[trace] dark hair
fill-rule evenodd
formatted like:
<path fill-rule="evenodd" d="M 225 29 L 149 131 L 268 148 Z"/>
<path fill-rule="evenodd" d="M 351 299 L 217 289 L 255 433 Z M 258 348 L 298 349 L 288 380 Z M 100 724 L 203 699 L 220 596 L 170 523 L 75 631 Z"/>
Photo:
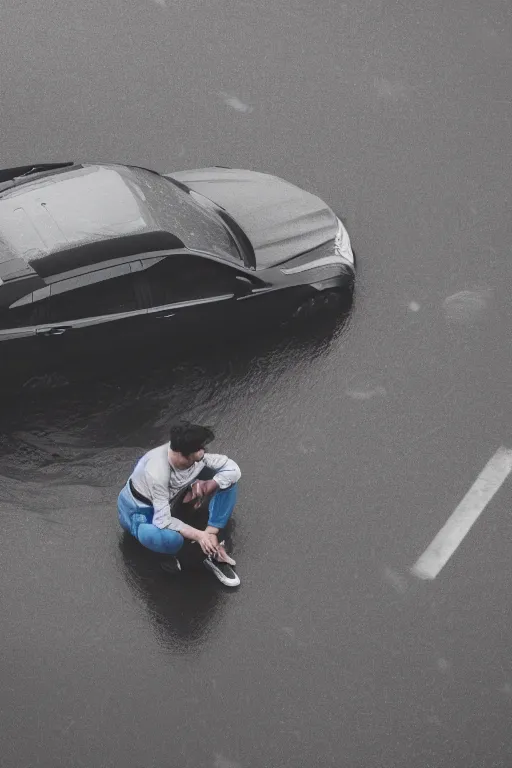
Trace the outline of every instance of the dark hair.
<path fill-rule="evenodd" d="M 187 421 L 183 421 L 172 425 L 170 429 L 170 444 L 171 450 L 176 451 L 186 456 L 196 452 L 202 449 L 214 439 L 214 433 L 210 427 L 193 424 Z"/>

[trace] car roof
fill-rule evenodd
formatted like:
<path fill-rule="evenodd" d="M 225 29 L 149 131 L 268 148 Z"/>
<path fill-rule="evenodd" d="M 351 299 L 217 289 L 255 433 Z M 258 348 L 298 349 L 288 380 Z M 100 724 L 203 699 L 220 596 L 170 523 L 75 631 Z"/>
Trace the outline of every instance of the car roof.
<path fill-rule="evenodd" d="M 139 167 L 114 164 L 76 164 L 69 168 L 60 166 L 54 170 L 38 165 L 22 178 L 6 173 L 6 185 L 0 191 L 0 283 L 34 275 L 44 278 L 106 261 L 140 254 L 183 249 L 206 252 L 231 263 L 239 264 L 242 258 L 238 245 L 218 216 L 199 204 L 175 182 L 153 171 Z"/>
<path fill-rule="evenodd" d="M 137 252 L 184 246 L 178 238 L 162 230 L 145 201 L 144 194 L 129 174 L 129 170 L 119 166 L 83 165 L 40 178 L 28 179 L 22 184 L 6 190 L 0 197 L 0 262 L 22 261 L 29 264 L 42 276 L 53 273 L 66 258 L 67 269 L 82 265 L 69 256 L 75 250 L 79 261 L 90 263 L 105 258 L 112 258 L 112 249 L 104 246 L 121 241 L 126 245 L 132 237 L 137 244 Z"/>

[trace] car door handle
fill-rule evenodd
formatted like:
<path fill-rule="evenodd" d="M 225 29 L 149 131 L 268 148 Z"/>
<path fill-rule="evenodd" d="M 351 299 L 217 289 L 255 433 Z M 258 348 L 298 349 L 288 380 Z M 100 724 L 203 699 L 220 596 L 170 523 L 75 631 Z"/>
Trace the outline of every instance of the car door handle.
<path fill-rule="evenodd" d="M 63 334 L 67 331 L 71 329 L 71 326 L 58 326 L 60 327 L 55 327 L 44 329 L 36 330 L 36 335 L 47 336 L 59 336 Z"/>

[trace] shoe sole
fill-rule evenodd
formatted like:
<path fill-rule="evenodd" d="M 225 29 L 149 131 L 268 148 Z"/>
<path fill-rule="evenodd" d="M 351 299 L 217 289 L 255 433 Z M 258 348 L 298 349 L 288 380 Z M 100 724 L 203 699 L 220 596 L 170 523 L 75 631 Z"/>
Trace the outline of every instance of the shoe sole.
<path fill-rule="evenodd" d="M 205 567 L 212 572 L 219 581 L 226 586 L 233 587 L 240 585 L 240 579 L 234 571 L 235 578 L 229 578 L 216 567 L 214 562 L 207 558 L 203 562 Z"/>

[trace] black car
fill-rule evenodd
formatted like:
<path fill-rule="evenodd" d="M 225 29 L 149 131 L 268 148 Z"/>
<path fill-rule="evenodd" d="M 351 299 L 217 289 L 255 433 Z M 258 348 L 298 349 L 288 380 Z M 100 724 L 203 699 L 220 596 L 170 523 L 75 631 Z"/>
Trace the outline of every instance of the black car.
<path fill-rule="evenodd" d="M 75 350 L 116 349 L 126 341 L 135 355 L 138 345 L 165 338 L 166 345 L 188 333 L 216 335 L 226 330 L 285 318 L 320 304 L 354 283 L 354 258 L 347 232 L 338 217 L 321 199 L 275 176 L 250 171 L 216 167 L 162 175 L 140 167 L 72 162 L 21 167 L 0 171 L 0 360 L 4 372 L 10 351 L 25 357 L 55 351 L 62 357 Z"/>

